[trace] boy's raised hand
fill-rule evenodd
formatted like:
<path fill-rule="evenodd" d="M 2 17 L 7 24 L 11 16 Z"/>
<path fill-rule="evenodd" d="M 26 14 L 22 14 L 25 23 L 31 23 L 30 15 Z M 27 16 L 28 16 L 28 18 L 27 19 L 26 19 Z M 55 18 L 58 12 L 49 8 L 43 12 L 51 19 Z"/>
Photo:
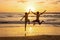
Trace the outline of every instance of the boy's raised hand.
<path fill-rule="evenodd" d="M 22 19 L 19 20 L 22 21 Z"/>
<path fill-rule="evenodd" d="M 33 11 L 30 12 L 35 13 Z"/>

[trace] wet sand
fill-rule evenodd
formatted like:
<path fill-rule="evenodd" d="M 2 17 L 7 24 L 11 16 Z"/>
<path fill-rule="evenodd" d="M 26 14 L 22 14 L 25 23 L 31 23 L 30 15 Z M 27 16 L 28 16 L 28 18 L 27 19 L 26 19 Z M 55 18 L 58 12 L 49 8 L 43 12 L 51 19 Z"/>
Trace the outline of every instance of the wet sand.
<path fill-rule="evenodd" d="M 25 29 L 24 24 L 0 24 L 0 37 L 8 37 L 21 36 L 25 36 L 25 32 L 26 34 L 26 36 L 30 36 L 43 35 L 60 35 L 60 26 L 59 28 L 60 24 L 59 26 L 51 24 L 44 24 L 38 25 L 37 23 L 34 27 L 33 24 L 28 25 L 30 24 L 28 24 L 26 28 L 26 32 Z M 56 26 L 57 26 L 57 27 L 56 28 Z"/>
<path fill-rule="evenodd" d="M 39 35 L 41 36 L 37 35 L 39 36 L 33 36 L 21 37 L 0 37 L 0 40 L 60 40 L 60 35 Z"/>

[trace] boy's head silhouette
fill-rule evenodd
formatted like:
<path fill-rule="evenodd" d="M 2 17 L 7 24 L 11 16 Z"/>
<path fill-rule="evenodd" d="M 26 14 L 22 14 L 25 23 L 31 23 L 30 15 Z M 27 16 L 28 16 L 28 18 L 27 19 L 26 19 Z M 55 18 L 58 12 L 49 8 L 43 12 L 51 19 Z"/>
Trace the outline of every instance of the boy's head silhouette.
<path fill-rule="evenodd" d="M 37 14 L 39 14 L 39 11 L 37 11 Z"/>
<path fill-rule="evenodd" d="M 24 13 L 27 14 L 27 12 Z"/>

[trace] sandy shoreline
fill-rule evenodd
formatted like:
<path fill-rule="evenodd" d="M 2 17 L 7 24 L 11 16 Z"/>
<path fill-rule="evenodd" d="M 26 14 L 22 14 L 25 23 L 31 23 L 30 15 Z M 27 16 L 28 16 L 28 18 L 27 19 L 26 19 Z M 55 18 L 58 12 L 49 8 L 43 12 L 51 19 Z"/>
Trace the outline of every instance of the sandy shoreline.
<path fill-rule="evenodd" d="M 60 35 L 41 35 L 39 36 L 33 36 L 21 37 L 0 37 L 0 40 L 60 40 Z"/>

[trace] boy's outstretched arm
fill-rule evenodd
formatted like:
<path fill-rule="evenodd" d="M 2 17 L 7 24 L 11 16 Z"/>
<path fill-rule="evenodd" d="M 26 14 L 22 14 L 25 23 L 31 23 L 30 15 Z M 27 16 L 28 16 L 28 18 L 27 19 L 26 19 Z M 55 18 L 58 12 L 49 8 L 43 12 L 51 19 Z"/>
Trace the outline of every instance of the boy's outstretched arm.
<path fill-rule="evenodd" d="M 30 11 L 27 13 L 30 14 Z"/>
<path fill-rule="evenodd" d="M 30 8 L 28 14 L 30 14 L 31 10 Z"/>
<path fill-rule="evenodd" d="M 32 13 L 36 15 L 37 14 L 31 11 Z"/>
<path fill-rule="evenodd" d="M 44 12 L 40 13 L 40 15 L 41 15 L 47 11 L 45 10 Z"/>
<path fill-rule="evenodd" d="M 25 16 L 24 16 L 19 20 L 22 21 Z"/>

